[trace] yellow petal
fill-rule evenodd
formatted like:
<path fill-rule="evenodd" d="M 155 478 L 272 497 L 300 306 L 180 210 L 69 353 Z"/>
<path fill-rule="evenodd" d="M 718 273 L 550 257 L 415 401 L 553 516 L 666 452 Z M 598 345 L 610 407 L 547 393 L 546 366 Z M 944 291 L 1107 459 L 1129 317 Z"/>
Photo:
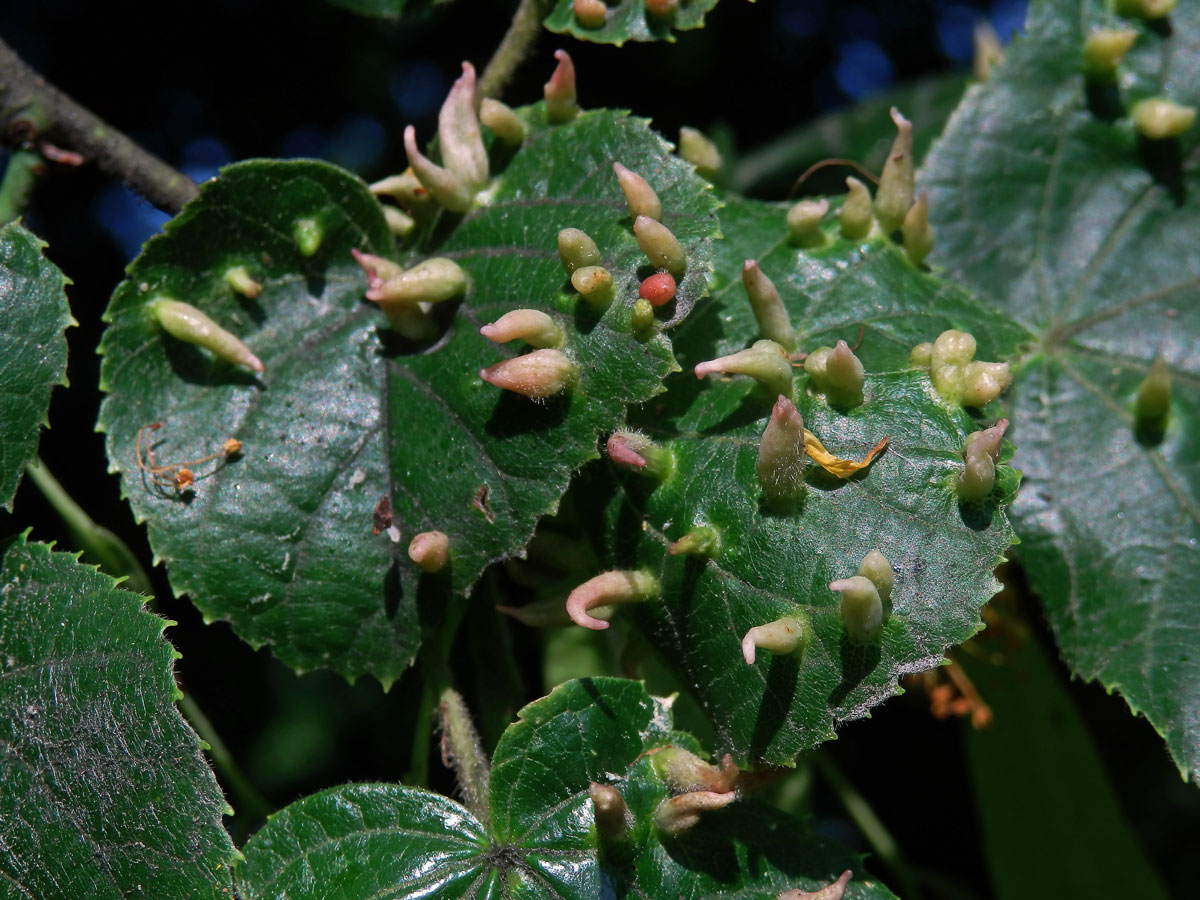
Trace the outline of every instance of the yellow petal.
<path fill-rule="evenodd" d="M 805 452 L 827 471 L 841 478 L 846 478 L 869 465 L 878 454 L 883 450 L 887 443 L 889 437 L 885 437 L 859 462 L 839 458 L 828 452 L 821 443 L 817 436 L 805 428 L 804 433 Z"/>

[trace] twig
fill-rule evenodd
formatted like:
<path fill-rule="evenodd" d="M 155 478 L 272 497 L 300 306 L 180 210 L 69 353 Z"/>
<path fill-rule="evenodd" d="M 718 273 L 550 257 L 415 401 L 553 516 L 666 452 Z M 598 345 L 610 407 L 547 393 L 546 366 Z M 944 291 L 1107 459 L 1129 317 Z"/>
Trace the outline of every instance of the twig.
<path fill-rule="evenodd" d="M 544 12 L 545 0 L 521 0 L 507 31 L 479 79 L 476 98 L 493 97 L 500 94 L 519 66 L 531 50 L 542 29 L 541 22 Z"/>
<path fill-rule="evenodd" d="M 141 147 L 73 100 L 36 73 L 4 42 L 0 39 L 0 132 L 8 145 L 34 146 L 44 137 L 60 147 L 79 152 L 86 159 L 96 162 L 103 172 L 118 178 L 161 210 L 173 214 L 196 195 L 197 187 L 193 181 Z"/>

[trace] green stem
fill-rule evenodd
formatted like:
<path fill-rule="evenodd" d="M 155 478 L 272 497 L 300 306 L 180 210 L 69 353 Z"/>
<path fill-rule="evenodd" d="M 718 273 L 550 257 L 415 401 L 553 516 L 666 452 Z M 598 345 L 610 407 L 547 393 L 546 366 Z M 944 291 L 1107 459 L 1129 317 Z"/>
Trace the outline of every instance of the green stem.
<path fill-rule="evenodd" d="M 198 193 L 193 181 L 138 145 L 49 83 L 28 66 L 7 44 L 0 40 L 0 133 L 20 143 L 32 143 L 45 138 L 96 162 L 105 173 L 118 178 L 161 210 L 173 214 Z"/>
<path fill-rule="evenodd" d="M 508 30 L 481 75 L 477 87 L 477 98 L 497 96 L 501 93 L 521 63 L 529 53 L 541 32 L 545 0 L 521 0 L 514 14 Z"/>
<path fill-rule="evenodd" d="M 19 218 L 29 202 L 40 175 L 44 174 L 45 166 L 44 162 L 38 154 L 23 149 L 12 153 L 0 185 L 0 226 Z"/>
<path fill-rule="evenodd" d="M 889 867 L 895 878 L 899 895 L 909 900 L 920 900 L 923 896 L 912 868 L 905 859 L 896 840 L 875 813 L 870 804 L 850 781 L 833 759 L 824 752 L 819 750 L 810 753 L 810 758 L 817 771 L 838 797 L 843 807 L 874 852 Z"/>
<path fill-rule="evenodd" d="M 113 532 L 97 524 L 69 494 L 39 458 L 26 467 L 26 473 L 31 481 L 64 522 L 77 548 L 83 551 L 92 562 L 100 566 L 103 571 L 116 578 L 125 578 L 124 587 L 143 594 L 152 594 L 152 586 L 148 575 L 130 548 Z"/>
<path fill-rule="evenodd" d="M 463 698 L 451 688 L 447 687 L 441 693 L 439 702 L 444 740 L 443 751 L 455 772 L 466 804 L 484 823 L 489 819 L 489 793 L 490 765 Z"/>
<path fill-rule="evenodd" d="M 274 807 L 257 789 L 239 767 L 228 749 L 204 713 L 190 695 L 185 693 L 178 701 L 180 710 L 189 723 L 203 741 L 208 744 L 208 753 L 221 777 L 222 785 L 226 787 L 233 800 L 237 814 L 243 815 L 245 824 L 264 818 L 274 812 Z"/>

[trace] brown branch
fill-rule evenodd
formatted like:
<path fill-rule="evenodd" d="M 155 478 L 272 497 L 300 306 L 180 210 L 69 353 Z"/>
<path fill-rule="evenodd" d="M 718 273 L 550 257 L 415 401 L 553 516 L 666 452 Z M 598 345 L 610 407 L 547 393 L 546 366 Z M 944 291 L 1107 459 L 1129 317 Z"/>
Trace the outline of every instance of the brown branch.
<path fill-rule="evenodd" d="M 49 83 L 34 71 L 4 42 L 0 39 L 0 138 L 8 145 L 36 147 L 45 139 L 58 147 L 76 151 L 89 161 L 95 162 L 105 173 L 118 178 L 161 210 L 173 214 L 196 195 L 197 187 L 193 181 L 141 147 Z"/>

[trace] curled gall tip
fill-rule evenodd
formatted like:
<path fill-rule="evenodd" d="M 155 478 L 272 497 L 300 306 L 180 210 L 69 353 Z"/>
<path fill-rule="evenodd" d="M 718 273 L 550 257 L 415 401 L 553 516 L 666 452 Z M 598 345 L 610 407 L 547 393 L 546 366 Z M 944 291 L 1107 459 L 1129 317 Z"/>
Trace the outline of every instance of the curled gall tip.
<path fill-rule="evenodd" d="M 575 118 L 579 111 L 577 101 L 575 68 L 570 56 L 564 49 L 555 50 L 554 56 L 558 63 L 550 79 L 544 86 L 544 95 L 547 117 L 551 124 L 562 124 Z"/>
<path fill-rule="evenodd" d="M 634 602 L 642 602 L 658 595 L 659 589 L 657 580 L 647 572 L 636 570 L 614 570 L 597 575 L 575 588 L 570 594 L 566 602 L 567 614 L 575 624 L 594 630 L 604 630 L 609 627 L 609 623 L 589 615 L 589 611 L 597 607 Z"/>
<path fill-rule="evenodd" d="M 163 329 L 177 339 L 192 344 L 203 347 L 222 360 L 248 368 L 257 373 L 264 372 L 265 367 L 256 355 L 239 339 L 194 306 L 168 298 L 157 298 L 148 304 L 148 308 Z"/>
<path fill-rule="evenodd" d="M 756 260 L 746 259 L 743 265 L 742 279 L 745 290 L 761 334 L 766 339 L 774 341 L 790 353 L 796 351 L 797 339 L 785 306 L 779 293 L 771 279 L 763 272 Z"/>
<path fill-rule="evenodd" d="M 461 177 L 449 169 L 435 164 L 422 153 L 417 145 L 414 126 L 408 125 L 404 132 L 404 145 L 411 168 L 419 181 L 437 203 L 449 211 L 456 213 L 463 213 L 470 209 L 473 202 L 473 192 Z"/>
<path fill-rule="evenodd" d="M 788 397 L 792 395 L 793 379 L 791 365 L 786 350 L 777 342 L 765 339 L 756 342 L 749 348 L 727 356 L 701 362 L 694 367 L 694 373 L 698 380 L 710 374 L 740 374 L 752 377 L 773 394 Z"/>
<path fill-rule="evenodd" d="M 839 226 L 842 236 L 847 240 L 860 241 L 868 235 L 873 225 L 873 211 L 870 191 L 862 181 L 852 177 L 847 177 L 846 182 L 848 193 L 839 212 Z"/>
<path fill-rule="evenodd" d="M 662 220 L 662 205 L 655 191 L 641 175 L 629 169 L 619 162 L 613 162 L 613 169 L 625 198 L 630 217 L 636 220 L 640 215 L 656 220 Z"/>
<path fill-rule="evenodd" d="M 850 638 L 858 642 L 869 643 L 878 639 L 882 630 L 884 611 L 882 599 L 874 583 L 867 576 L 855 575 L 848 578 L 832 581 L 829 589 L 842 594 L 841 611 L 844 625 Z"/>
<path fill-rule="evenodd" d="M 799 201 L 790 208 L 786 218 L 789 241 L 793 244 L 805 248 L 813 248 L 823 246 L 828 242 L 820 225 L 829 208 L 828 199 L 822 199 L 818 201 L 806 200 Z"/>
<path fill-rule="evenodd" d="M 777 399 L 761 438 L 756 464 L 756 476 L 765 498 L 769 503 L 784 504 L 798 500 L 805 492 L 804 472 L 806 457 L 803 418 L 790 398 L 781 394 Z"/>
<path fill-rule="evenodd" d="M 639 298 L 646 299 L 652 306 L 662 306 L 674 299 L 677 287 L 675 279 L 670 273 L 661 272 L 649 276 L 643 280 L 639 288 Z"/>
<path fill-rule="evenodd" d="M 799 889 L 794 889 L 778 893 L 776 900 L 843 900 L 847 886 L 853 876 L 853 872 L 847 868 L 835 881 L 814 891 L 806 891 Z"/>
<path fill-rule="evenodd" d="M 1139 133 L 1144 137 L 1151 140 L 1168 140 L 1178 137 L 1192 127 L 1196 117 L 1196 108 L 1179 104 L 1165 98 L 1158 97 L 1142 100 L 1135 104 L 1131 111 L 1132 120 Z"/>
<path fill-rule="evenodd" d="M 874 584 L 880 596 L 881 600 L 885 603 L 889 601 L 894 584 L 894 573 L 890 563 L 884 555 L 877 549 L 872 549 L 863 559 L 858 567 L 857 574 L 866 578 Z"/>
<path fill-rule="evenodd" d="M 915 185 L 913 159 L 913 141 L 912 124 L 894 106 L 889 113 L 897 129 L 897 134 L 884 166 L 874 204 L 875 216 L 884 232 L 889 236 L 900 227 L 914 200 Z"/>
<path fill-rule="evenodd" d="M 235 291 L 245 297 L 252 299 L 256 298 L 262 293 L 262 284 L 253 278 L 245 266 L 234 266 L 226 270 L 222 276 L 224 281 Z"/>
<path fill-rule="evenodd" d="M 934 231 L 929 222 L 929 210 L 927 193 L 922 191 L 906 215 L 901 225 L 902 241 L 906 254 L 914 265 L 920 266 L 934 247 Z"/>
<path fill-rule="evenodd" d="M 557 244 L 560 261 L 568 277 L 581 268 L 600 265 L 602 261 L 600 251 L 592 238 L 580 229 L 574 228 L 564 228 L 558 232 Z"/>
<path fill-rule="evenodd" d="M 655 268 L 665 269 L 677 278 L 682 276 L 686 270 L 687 264 L 686 254 L 682 246 L 670 229 L 651 217 L 639 214 L 634 220 L 634 233 L 640 247 Z"/>
<path fill-rule="evenodd" d="M 654 816 L 655 827 L 666 837 L 679 837 L 699 823 L 702 813 L 720 809 L 737 800 L 737 794 L 733 792 L 693 791 L 662 800 L 656 810 Z"/>
<path fill-rule="evenodd" d="M 419 533 L 413 537 L 408 548 L 408 554 L 411 560 L 424 572 L 432 574 L 443 570 L 449 560 L 449 537 L 443 531 L 433 530 Z"/>
<path fill-rule="evenodd" d="M 565 343 L 565 335 L 561 327 L 547 314 L 539 310 L 531 309 L 517 309 L 505 314 L 495 321 L 480 328 L 481 335 L 496 343 L 502 343 L 514 340 L 523 340 L 536 348 L 559 348 Z"/>
<path fill-rule="evenodd" d="M 479 371 L 479 376 L 482 380 L 500 388 L 534 399 L 542 399 L 557 395 L 573 385 L 578 373 L 577 367 L 567 356 L 557 349 L 539 349 L 527 354 L 502 361 Z"/>
<path fill-rule="evenodd" d="M 461 75 L 453 84 L 440 110 L 438 122 L 439 146 L 444 166 L 461 180 L 472 195 L 487 185 L 489 178 L 489 164 L 487 152 L 483 142 L 475 102 L 476 80 L 474 67 L 464 60 Z"/>
<path fill-rule="evenodd" d="M 716 144 L 697 129 L 687 126 L 681 126 L 680 130 L 678 151 L 680 156 L 695 167 L 697 174 L 710 181 L 714 180 L 720 172 L 723 164 L 723 159 Z"/>
<path fill-rule="evenodd" d="M 811 627 L 797 616 L 787 616 L 766 624 L 752 627 L 746 633 L 741 642 L 742 653 L 746 664 L 753 665 L 756 660 L 756 650 L 760 648 L 769 650 L 774 653 L 784 655 L 803 651 L 811 637 Z"/>
<path fill-rule="evenodd" d="M 662 452 L 650 439 L 639 433 L 630 431 L 618 431 L 611 434 L 606 443 L 606 450 L 611 460 L 619 465 L 637 470 L 647 470 L 650 464 L 647 456 L 653 456 Z"/>
<path fill-rule="evenodd" d="M 511 146 L 519 146 L 523 143 L 528 131 L 526 124 L 511 107 L 498 100 L 489 97 L 483 99 L 480 105 L 479 116 L 481 123 L 492 131 L 500 140 Z"/>

